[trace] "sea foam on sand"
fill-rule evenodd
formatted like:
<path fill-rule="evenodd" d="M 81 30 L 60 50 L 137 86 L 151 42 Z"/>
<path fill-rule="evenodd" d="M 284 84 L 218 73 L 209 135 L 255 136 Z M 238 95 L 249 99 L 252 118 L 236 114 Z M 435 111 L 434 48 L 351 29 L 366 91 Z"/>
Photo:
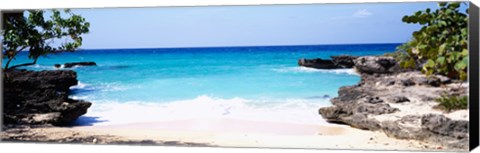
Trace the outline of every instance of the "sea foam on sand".
<path fill-rule="evenodd" d="M 318 109 L 324 105 L 328 104 L 328 99 L 288 99 L 282 102 L 267 102 L 257 101 L 240 98 L 225 99 L 212 97 L 206 95 L 202 95 L 194 99 L 160 103 L 130 102 L 123 103 L 117 102 L 94 102 L 89 112 L 82 118 L 91 117 L 97 118 L 93 121 L 82 121 L 81 117 L 78 124 L 107 125 L 148 122 L 171 121 L 197 119 L 235 119 L 255 121 L 283 122 L 286 123 L 300 123 L 322 125 L 326 125 L 326 122 L 318 114 Z"/>

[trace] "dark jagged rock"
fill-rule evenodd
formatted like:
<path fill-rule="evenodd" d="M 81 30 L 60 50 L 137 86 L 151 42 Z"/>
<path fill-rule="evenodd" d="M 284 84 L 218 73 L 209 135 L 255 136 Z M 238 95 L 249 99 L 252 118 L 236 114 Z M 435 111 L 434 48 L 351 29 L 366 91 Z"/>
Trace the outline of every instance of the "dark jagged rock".
<path fill-rule="evenodd" d="M 413 80 L 409 79 L 405 79 L 401 80 L 402 85 L 405 86 L 412 86 L 416 84 Z"/>
<path fill-rule="evenodd" d="M 320 58 L 310 59 L 302 59 L 304 58 L 298 60 L 298 62 L 299 66 L 310 67 L 310 68 L 323 69 L 334 69 L 339 68 L 330 60 L 325 60 Z"/>
<path fill-rule="evenodd" d="M 339 123 L 344 123 L 341 118 L 343 116 L 348 116 L 351 114 L 347 112 L 342 110 L 342 108 L 336 106 L 332 106 L 330 107 L 323 107 L 319 109 L 319 114 L 321 114 L 323 118 L 325 118 L 328 122 Z"/>
<path fill-rule="evenodd" d="M 391 105 L 385 103 L 379 104 L 371 104 L 365 103 L 358 106 L 356 112 L 355 112 L 356 114 L 361 113 L 377 115 L 385 114 L 394 113 L 400 110 L 398 108 L 394 108 L 390 106 Z"/>
<path fill-rule="evenodd" d="M 330 60 L 323 59 L 319 58 L 309 59 L 305 59 L 303 58 L 298 60 L 299 67 L 300 66 L 301 66 L 319 69 L 332 69 L 349 68 L 353 68 L 354 64 L 354 60 L 358 57 L 354 56 L 344 55 L 341 55 L 337 56 L 331 56 L 332 59 Z"/>
<path fill-rule="evenodd" d="M 468 115 L 468 111 L 463 111 L 457 112 L 457 115 L 444 114 L 440 116 L 441 111 L 435 110 L 434 106 L 439 104 L 434 100 L 447 90 L 450 94 L 461 95 L 467 94 L 468 87 L 462 86 L 466 83 L 451 80 L 447 77 L 434 74 L 427 76 L 418 71 L 406 71 L 398 69 L 393 58 L 387 57 L 381 57 L 367 56 L 355 58 L 355 67 L 361 76 L 361 81 L 355 85 L 341 87 L 338 92 L 338 96 L 331 99 L 332 106 L 319 108 L 319 113 L 323 118 L 332 123 L 346 124 L 359 129 L 374 130 L 382 131 L 389 136 L 404 139 L 414 139 L 444 146 L 454 150 L 468 148 Z M 435 112 L 438 115 L 430 115 Z M 452 116 L 457 119 L 451 119 Z"/>
<path fill-rule="evenodd" d="M 468 121 L 464 120 L 453 120 L 448 118 L 443 115 L 437 114 L 427 114 L 422 116 L 411 115 L 403 116 L 400 120 L 394 121 L 389 121 L 381 123 L 382 131 L 386 133 L 389 136 L 398 138 L 403 139 L 415 139 L 419 140 L 432 142 L 436 142 L 451 148 L 460 148 L 464 149 L 468 148 L 468 142 L 469 138 L 468 131 Z"/>
<path fill-rule="evenodd" d="M 366 101 L 365 102 L 373 104 L 381 103 L 384 101 L 378 97 L 366 97 L 365 99 Z"/>
<path fill-rule="evenodd" d="M 357 56 L 343 55 L 341 55 L 337 56 L 331 56 L 332 60 L 332 61 L 337 67 L 346 68 L 354 68 L 352 67 L 356 64 L 354 64 L 354 60 L 358 58 Z"/>
<path fill-rule="evenodd" d="M 421 117 L 419 116 L 411 115 L 407 115 L 396 121 L 391 121 L 383 122 L 382 125 L 382 131 L 386 133 L 388 136 L 395 137 L 401 139 L 414 139 L 423 140 L 430 136 L 430 134 L 426 133 L 420 128 L 417 127 L 419 126 L 411 126 L 414 125 L 419 125 Z"/>
<path fill-rule="evenodd" d="M 401 84 L 404 86 L 423 85 L 427 85 L 435 87 L 439 87 L 442 85 L 452 83 L 451 79 L 445 76 L 439 75 L 433 75 L 431 76 L 420 76 L 405 78 L 401 80 Z"/>
<path fill-rule="evenodd" d="M 427 80 L 427 84 L 428 84 L 435 87 L 439 87 L 442 83 L 440 79 L 441 78 L 433 77 L 429 77 Z"/>
<path fill-rule="evenodd" d="M 390 101 L 394 103 L 397 103 L 410 102 L 410 101 L 407 97 L 403 96 L 394 96 L 390 98 Z"/>
<path fill-rule="evenodd" d="M 469 136 L 469 122 L 467 121 L 461 120 L 463 121 L 449 119 L 443 115 L 435 114 L 427 114 L 429 115 L 424 115 L 421 119 L 421 124 L 423 128 L 434 133 L 442 135 L 447 136 L 458 138 L 460 139 L 465 138 Z"/>
<path fill-rule="evenodd" d="M 377 130 L 381 128 L 380 123 L 380 122 L 374 119 L 370 118 L 368 118 L 367 114 L 359 113 L 361 114 L 356 114 L 349 116 L 343 118 L 343 121 L 353 127 L 366 130 Z"/>
<path fill-rule="evenodd" d="M 5 73 L 4 82 L 4 95 L 3 112 L 4 124 L 41 124 L 66 125 L 75 120 L 80 116 L 86 113 L 88 108 L 91 106 L 91 103 L 80 100 L 76 100 L 68 98 L 69 88 L 77 84 L 78 82 L 76 72 L 70 70 L 42 71 L 13 70 Z"/>
<path fill-rule="evenodd" d="M 393 73 L 399 71 L 400 69 L 397 63 L 393 57 L 379 56 L 361 56 L 363 57 L 359 57 L 354 60 L 354 67 L 361 73 L 373 74 L 377 73 L 378 74 Z"/>
<path fill-rule="evenodd" d="M 73 62 L 71 63 L 66 63 L 62 66 L 65 68 L 71 68 L 75 66 L 94 66 L 98 65 L 94 62 Z M 61 66 L 61 64 L 56 64 L 54 65 L 56 68 L 60 68 Z"/>

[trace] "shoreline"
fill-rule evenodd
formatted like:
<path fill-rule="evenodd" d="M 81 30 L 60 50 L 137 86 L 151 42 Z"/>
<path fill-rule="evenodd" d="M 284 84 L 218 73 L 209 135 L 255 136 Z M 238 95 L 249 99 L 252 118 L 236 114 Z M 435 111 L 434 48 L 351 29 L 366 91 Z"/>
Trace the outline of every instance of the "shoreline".
<path fill-rule="evenodd" d="M 434 150 L 449 151 L 464 151 L 464 141 L 468 139 L 468 132 L 465 137 L 464 126 L 468 121 L 465 111 L 455 114 L 449 115 L 453 120 L 444 117 L 441 112 L 433 109 L 435 96 L 444 90 L 438 86 L 444 87 L 457 86 L 447 78 L 427 78 L 417 72 L 404 72 L 396 73 L 396 67 L 388 66 L 397 64 L 393 59 L 385 57 L 366 57 L 358 57 L 363 60 L 354 60 L 357 71 L 360 75 L 361 81 L 356 85 L 341 87 L 338 91 L 338 95 L 329 101 L 334 105 L 322 106 L 306 105 L 292 112 L 292 105 L 286 105 L 280 109 L 275 107 L 273 112 L 270 108 L 265 110 L 244 109 L 243 101 L 239 100 L 225 104 L 217 105 L 215 98 L 206 97 L 196 98 L 193 102 L 185 101 L 172 107 L 154 107 L 150 105 L 142 109 L 128 105 L 117 107 L 105 117 L 106 122 L 111 122 L 118 125 L 95 125 L 98 114 L 86 114 L 92 116 L 83 116 L 94 120 L 90 126 L 55 127 L 43 124 L 55 123 L 57 116 L 54 114 L 40 115 L 33 112 L 32 117 L 26 117 L 28 123 L 40 123 L 44 127 L 16 127 L 8 129 L 1 134 L 2 140 L 11 141 L 22 141 L 97 144 L 125 144 L 191 146 L 247 147 L 278 148 L 341 149 L 400 150 L 430 151 Z M 316 119 L 326 121 L 324 126 L 318 120 L 301 123 L 287 123 L 277 122 L 287 119 L 295 121 L 305 121 L 306 117 L 312 117 Z M 64 85 L 70 87 L 77 84 L 76 75 L 71 75 L 72 85 Z M 252 118 L 258 121 L 233 119 L 237 116 Z M 457 126 L 453 132 L 442 130 L 451 125 Z M 71 106 L 71 104 L 58 101 L 62 107 Z M 54 71 L 69 73 L 76 74 L 71 71 Z M 172 119 L 174 120 L 158 122 L 163 119 Z M 126 124 L 119 124 L 114 121 L 122 121 Z M 368 72 L 372 71 L 372 75 L 359 72 Z M 459 141 L 450 143 L 449 139 Z M 377 61 L 387 61 L 386 67 L 384 63 Z M 239 107 L 241 111 L 234 109 Z M 67 111 L 62 115 L 68 115 Z M 449 124 L 443 124 L 444 120 Z M 362 61 L 367 63 L 356 63 Z M 307 111 L 311 109 L 316 111 Z"/>
<path fill-rule="evenodd" d="M 389 150 L 440 150 L 444 149 L 437 145 L 414 140 L 402 140 L 389 137 L 383 133 L 379 132 L 357 129 L 344 125 L 327 126 L 273 122 L 264 122 L 243 120 L 227 119 L 204 119 L 202 120 L 182 120 L 167 122 L 133 123 L 118 125 L 90 126 L 60 127 L 46 127 L 22 129 L 18 128 L 8 129 L 2 133 L 2 139 L 7 141 L 12 140 L 24 142 L 26 141 L 43 142 L 67 142 L 72 139 L 71 143 L 100 144 L 129 144 L 152 145 L 195 146 L 236 147 L 287 148 L 322 149 L 367 149 L 376 150 L 380 149 Z"/>
<path fill-rule="evenodd" d="M 332 106 L 329 102 L 330 98 L 317 97 L 309 99 L 289 99 L 279 103 L 274 102 L 257 105 L 254 100 L 235 97 L 229 99 L 212 97 L 203 95 L 193 99 L 176 101 L 165 103 L 152 103 L 128 102 L 122 103 L 118 102 L 102 103 L 94 103 L 87 113 L 79 118 L 74 125 L 111 125 L 132 123 L 159 122 L 176 120 L 199 119 L 231 119 L 248 120 L 272 122 L 300 123 L 322 125 L 328 124 L 325 120 L 320 117 L 318 113 L 318 108 L 323 107 Z"/>
<path fill-rule="evenodd" d="M 427 142 L 437 143 L 446 148 L 454 148 L 464 151 L 468 150 L 469 142 L 469 109 L 456 108 L 451 110 L 441 109 L 443 103 L 438 101 L 438 98 L 468 96 L 468 82 L 453 79 L 437 74 L 433 74 L 428 76 L 416 70 L 412 70 L 402 69 L 399 64 L 393 57 L 383 56 L 363 56 L 353 60 L 354 66 L 361 75 L 361 81 L 355 85 L 342 87 L 338 90 L 339 95 L 330 101 L 334 106 L 319 108 L 320 115 L 329 122 L 346 124 L 356 128 L 383 132 L 390 137 L 394 138 L 416 140 Z M 457 100 L 456 104 L 462 103 Z M 452 103 L 456 101 L 448 100 Z"/>

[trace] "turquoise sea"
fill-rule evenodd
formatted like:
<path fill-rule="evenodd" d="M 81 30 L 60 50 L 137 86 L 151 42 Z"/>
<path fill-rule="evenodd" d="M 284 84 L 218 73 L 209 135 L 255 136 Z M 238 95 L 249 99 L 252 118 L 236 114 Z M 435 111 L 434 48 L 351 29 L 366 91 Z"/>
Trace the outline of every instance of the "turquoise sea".
<path fill-rule="evenodd" d="M 361 78 L 351 69 L 321 70 L 299 67 L 296 62 L 300 58 L 329 58 L 333 55 L 381 55 L 387 52 L 392 52 L 399 44 L 357 44 L 355 45 L 325 45 L 291 46 L 231 47 L 132 49 L 96 49 L 80 50 L 76 52 L 51 55 L 39 59 L 38 64 L 26 68 L 35 70 L 56 69 L 52 66 L 57 63 L 88 61 L 94 61 L 99 66 L 91 67 L 76 67 L 72 68 L 78 75 L 79 84 L 71 88 L 72 92 L 72 98 L 86 100 L 93 103 L 92 107 L 87 114 L 79 119 L 78 124 L 94 125 L 115 124 L 138 122 L 150 122 L 185 119 L 208 118 L 231 118 L 249 120 L 263 120 L 285 122 L 295 122 L 315 124 L 325 123 L 318 114 L 318 107 L 331 105 L 328 99 L 337 96 L 338 87 L 356 84 Z M 26 53 L 22 53 L 12 64 L 27 62 Z"/>

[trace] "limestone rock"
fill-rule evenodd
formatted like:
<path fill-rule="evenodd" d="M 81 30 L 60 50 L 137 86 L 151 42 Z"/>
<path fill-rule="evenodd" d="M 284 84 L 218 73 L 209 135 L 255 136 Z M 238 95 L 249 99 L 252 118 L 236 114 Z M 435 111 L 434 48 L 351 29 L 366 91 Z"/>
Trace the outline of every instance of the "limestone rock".
<path fill-rule="evenodd" d="M 4 124 L 43 124 L 64 125 L 68 124 L 87 112 L 87 110 L 91 105 L 91 103 L 80 100 L 76 100 L 68 98 L 69 88 L 77 84 L 78 82 L 76 72 L 70 70 L 40 71 L 12 70 L 5 73 L 4 82 L 4 110 L 3 112 Z"/>

